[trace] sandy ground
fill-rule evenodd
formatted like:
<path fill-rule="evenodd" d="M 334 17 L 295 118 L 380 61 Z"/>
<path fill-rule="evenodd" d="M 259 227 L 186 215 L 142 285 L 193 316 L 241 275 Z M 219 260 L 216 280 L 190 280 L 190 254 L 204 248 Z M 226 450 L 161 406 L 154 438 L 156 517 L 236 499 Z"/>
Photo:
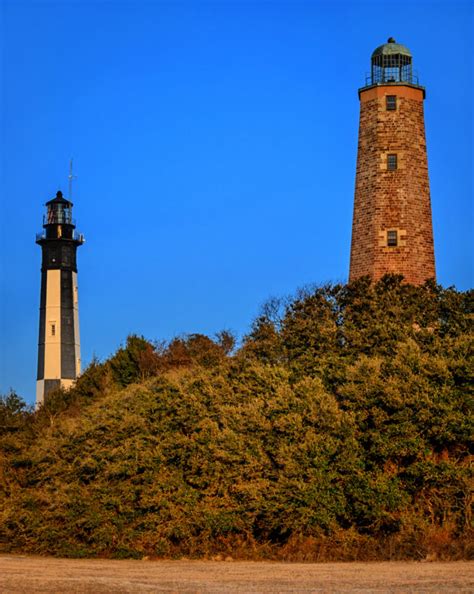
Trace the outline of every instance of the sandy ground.
<path fill-rule="evenodd" d="M 74 560 L 20 556 L 0 556 L 0 594 L 22 593 L 33 594 L 41 593 L 74 594 L 114 594 L 146 592 L 193 593 L 242 593 L 377 592 L 417 593 L 434 592 L 474 592 L 474 562 L 433 563 L 399 562 L 357 563 L 333 563 L 317 564 L 311 563 L 182 561 Z"/>

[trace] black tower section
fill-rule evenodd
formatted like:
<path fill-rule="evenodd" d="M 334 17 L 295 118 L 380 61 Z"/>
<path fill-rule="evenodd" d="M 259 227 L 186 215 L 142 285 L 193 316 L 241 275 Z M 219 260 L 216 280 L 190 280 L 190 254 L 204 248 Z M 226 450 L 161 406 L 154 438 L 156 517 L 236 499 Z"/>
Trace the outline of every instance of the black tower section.
<path fill-rule="evenodd" d="M 75 343 L 77 342 L 75 334 L 78 330 L 75 326 L 74 319 L 74 293 L 73 273 L 77 273 L 76 254 L 77 247 L 84 242 L 83 236 L 75 231 L 75 222 L 72 216 L 72 202 L 64 198 L 61 191 L 58 191 L 55 198 L 46 203 L 47 211 L 43 218 L 43 232 L 37 235 L 36 242 L 42 249 L 41 285 L 40 304 L 39 339 L 37 380 L 44 380 L 44 396 L 52 389 L 59 387 L 62 379 L 76 379 L 76 358 Z M 60 379 L 45 377 L 45 367 L 47 322 L 46 317 L 48 286 L 48 270 L 60 270 Z"/>

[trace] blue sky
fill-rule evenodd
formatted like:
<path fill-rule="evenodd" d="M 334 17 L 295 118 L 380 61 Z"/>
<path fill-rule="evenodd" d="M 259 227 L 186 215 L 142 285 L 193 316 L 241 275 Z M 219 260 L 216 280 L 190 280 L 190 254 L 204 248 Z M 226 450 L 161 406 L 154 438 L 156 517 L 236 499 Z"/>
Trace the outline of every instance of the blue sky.
<path fill-rule="evenodd" d="M 3 0 L 0 19 L 1 54 L 0 361 L 0 394 L 12 387 L 29 402 L 34 402 L 40 278 L 40 249 L 35 243 L 35 232 L 40 231 L 44 204 L 59 189 L 67 192 L 68 161 L 72 155 L 77 176 L 73 191 L 75 218 L 87 241 L 78 254 L 82 359 L 86 365 L 93 357 L 106 358 L 133 332 L 154 340 L 196 331 L 212 335 L 225 328 L 243 336 L 266 298 L 291 293 L 304 284 L 347 280 L 348 271 L 359 109 L 357 89 L 364 84 L 372 50 L 391 36 L 411 49 L 421 82 L 427 89 L 425 109 L 438 282 L 464 290 L 473 285 L 472 150 L 472 3 L 455 1 L 423 2 L 148 2 L 70 1 L 52 2 Z"/>

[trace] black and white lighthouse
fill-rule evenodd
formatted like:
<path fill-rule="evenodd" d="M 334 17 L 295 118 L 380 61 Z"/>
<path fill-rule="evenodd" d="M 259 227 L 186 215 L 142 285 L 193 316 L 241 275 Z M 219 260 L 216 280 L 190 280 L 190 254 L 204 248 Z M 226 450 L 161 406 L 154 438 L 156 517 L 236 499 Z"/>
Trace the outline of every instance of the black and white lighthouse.
<path fill-rule="evenodd" d="M 36 405 L 40 406 L 49 392 L 59 387 L 69 387 L 79 375 L 81 366 L 78 307 L 78 293 L 76 255 L 77 247 L 83 244 L 85 238 L 76 232 L 72 211 L 73 203 L 63 197 L 62 192 L 58 191 L 55 198 L 46 203 L 46 213 L 43 217 L 43 231 L 37 235 L 36 241 L 42 248 L 40 311 Z"/>

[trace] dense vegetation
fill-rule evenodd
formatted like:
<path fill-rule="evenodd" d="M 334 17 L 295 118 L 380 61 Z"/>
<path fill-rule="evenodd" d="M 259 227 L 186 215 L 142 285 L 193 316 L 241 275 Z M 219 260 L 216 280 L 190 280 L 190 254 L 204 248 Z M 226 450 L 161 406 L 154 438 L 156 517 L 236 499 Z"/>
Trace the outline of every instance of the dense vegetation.
<path fill-rule="evenodd" d="M 333 285 L 300 292 L 294 299 L 269 301 L 238 349 L 231 334 L 223 331 L 214 340 L 202 335 L 192 335 L 156 345 L 134 335 L 106 362 L 94 361 L 70 391 L 59 391 L 35 414 L 13 393 L 1 398 L 0 536 L 3 550 L 71 556 L 156 557 L 229 555 L 234 558 L 335 559 L 465 558 L 472 555 L 469 449 L 472 436 L 472 292 L 462 293 L 430 284 L 418 288 L 402 283 L 400 277 L 388 276 L 375 285 L 364 279 L 347 286 Z"/>

